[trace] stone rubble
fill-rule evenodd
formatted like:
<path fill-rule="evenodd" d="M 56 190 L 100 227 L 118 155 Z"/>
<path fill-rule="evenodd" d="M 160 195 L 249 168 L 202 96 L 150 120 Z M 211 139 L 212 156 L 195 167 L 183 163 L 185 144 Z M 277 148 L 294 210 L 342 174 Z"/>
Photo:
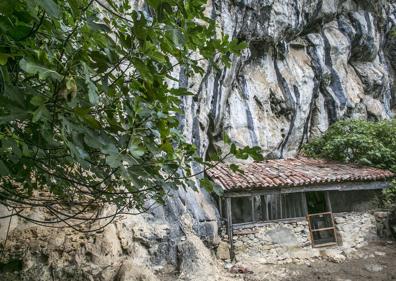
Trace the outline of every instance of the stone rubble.
<path fill-rule="evenodd" d="M 379 272 L 383 270 L 384 269 L 383 266 L 382 266 L 378 264 L 367 264 L 366 266 L 365 264 L 365 269 L 370 272 Z"/>

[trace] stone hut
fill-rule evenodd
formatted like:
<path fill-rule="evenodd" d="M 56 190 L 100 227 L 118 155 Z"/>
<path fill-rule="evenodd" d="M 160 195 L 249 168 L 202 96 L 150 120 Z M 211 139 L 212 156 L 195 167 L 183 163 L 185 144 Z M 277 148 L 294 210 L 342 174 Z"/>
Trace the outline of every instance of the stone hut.
<path fill-rule="evenodd" d="M 392 172 L 375 168 L 302 157 L 265 161 L 246 164 L 239 164 L 239 172 L 232 171 L 228 165 L 220 163 L 207 172 L 208 176 L 223 189 L 224 193 L 219 199 L 219 210 L 225 225 L 231 256 L 239 260 L 251 258 L 252 262 L 277 263 L 295 262 L 325 255 L 338 259 L 344 258 L 366 244 L 370 240 L 376 239 L 378 235 L 385 235 L 386 213 L 382 212 L 375 213 L 377 200 L 382 190 L 390 186 L 391 179 L 395 176 Z"/>

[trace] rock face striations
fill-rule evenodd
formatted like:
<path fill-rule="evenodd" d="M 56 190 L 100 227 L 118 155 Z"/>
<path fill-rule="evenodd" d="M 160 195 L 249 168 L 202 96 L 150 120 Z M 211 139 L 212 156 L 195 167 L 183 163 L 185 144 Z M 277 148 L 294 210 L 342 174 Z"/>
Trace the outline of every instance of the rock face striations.
<path fill-rule="evenodd" d="M 395 95 L 393 90 L 394 40 L 389 34 L 395 22 L 393 1 L 373 1 L 301 0 L 251 0 L 237 1 L 212 1 L 211 9 L 213 16 L 217 18 L 225 32 L 250 43 L 249 50 L 242 56 L 233 60 L 232 67 L 221 72 L 209 72 L 199 81 L 194 81 L 197 95 L 190 100 L 186 99 L 185 106 L 187 114 L 186 127 L 190 128 L 192 140 L 204 151 L 221 139 L 222 132 L 227 132 L 233 140 L 242 145 L 260 145 L 268 155 L 276 158 L 294 155 L 302 144 L 310 138 L 323 132 L 334 121 L 347 117 L 367 119 L 382 119 L 391 117 L 395 102 Z"/>
<path fill-rule="evenodd" d="M 180 86 L 188 87 L 197 94 L 183 99 L 182 106 L 185 113 L 182 124 L 186 137 L 198 147 L 204 157 L 208 151 L 222 146 L 222 134 L 226 132 L 237 145 L 261 146 L 267 157 L 276 158 L 294 156 L 304 142 L 325 131 L 332 122 L 347 117 L 376 120 L 390 118 L 396 108 L 396 96 L 394 86 L 396 63 L 396 37 L 390 36 L 396 24 L 396 2 L 381 0 L 208 0 L 207 13 L 217 20 L 221 29 L 226 33 L 249 43 L 249 48 L 239 57 L 233 57 L 231 67 L 217 72 L 204 64 L 207 70 L 204 76 L 187 79 L 182 67 L 178 73 Z M 176 271 L 180 274 L 167 280 L 216 280 L 216 268 L 210 248 L 218 243 L 218 213 L 214 200 L 205 192 L 196 192 L 192 190 L 178 190 L 170 197 L 166 206 L 153 209 L 151 213 L 140 216 L 122 218 L 101 233 L 85 235 L 68 231 L 50 230 L 28 224 L 16 219 L 11 222 L 5 252 L 0 258 L 0 280 L 159 280 L 152 272 Z M 9 225 L 9 219 L 0 219 L 0 238 L 2 245 Z"/>

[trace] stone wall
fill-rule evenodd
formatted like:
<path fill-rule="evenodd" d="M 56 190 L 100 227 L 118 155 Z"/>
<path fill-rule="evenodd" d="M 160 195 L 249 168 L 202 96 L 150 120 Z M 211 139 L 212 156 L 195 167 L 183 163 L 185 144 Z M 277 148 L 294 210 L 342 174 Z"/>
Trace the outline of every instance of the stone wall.
<path fill-rule="evenodd" d="M 336 246 L 321 248 L 312 248 L 308 224 L 305 219 L 301 219 L 291 222 L 277 222 L 267 223 L 260 226 L 235 230 L 233 238 L 235 249 L 235 258 L 237 262 L 253 264 L 271 264 L 300 263 L 309 263 L 312 259 L 325 258 L 337 262 L 343 261 L 348 257 L 352 257 L 356 253 L 358 248 L 365 246 L 370 241 L 378 239 L 380 234 L 386 233 L 386 228 L 387 213 L 383 212 L 373 214 L 364 212 L 358 213 L 342 213 L 334 215 L 337 232 L 338 245 Z M 221 248 L 221 257 L 227 257 L 224 253 L 224 244 Z"/>

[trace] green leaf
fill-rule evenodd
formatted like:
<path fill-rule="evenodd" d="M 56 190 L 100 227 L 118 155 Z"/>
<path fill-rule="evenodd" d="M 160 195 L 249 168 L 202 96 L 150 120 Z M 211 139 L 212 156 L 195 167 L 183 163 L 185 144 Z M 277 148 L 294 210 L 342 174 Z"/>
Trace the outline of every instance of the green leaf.
<path fill-rule="evenodd" d="M 97 88 L 95 84 L 91 81 L 90 74 L 90 68 L 84 63 L 82 63 L 85 76 L 85 83 L 87 87 L 88 91 L 88 96 L 90 103 L 94 105 L 98 104 L 99 100 L 99 97 L 97 93 Z"/>
<path fill-rule="evenodd" d="M 14 113 L 4 116 L 0 116 L 0 125 L 9 123 L 9 122 L 17 120 L 27 120 L 25 119 L 29 118 L 29 114 L 26 112 L 12 112 Z"/>
<path fill-rule="evenodd" d="M 32 27 L 28 25 L 23 24 L 15 26 L 12 30 L 11 30 L 8 32 L 11 37 L 18 41 L 19 41 L 27 37 L 31 31 Z"/>
<path fill-rule="evenodd" d="M 94 129 L 100 129 L 101 127 L 101 126 L 100 122 L 95 119 L 94 117 L 89 114 L 90 110 L 89 108 L 82 108 L 78 107 L 74 109 L 74 112 L 85 121 L 88 125 L 90 127 Z"/>
<path fill-rule="evenodd" d="M 360 159 L 361 164 L 368 165 L 372 165 L 373 163 L 369 160 L 367 158 L 364 158 Z"/>
<path fill-rule="evenodd" d="M 33 116 L 32 121 L 34 123 L 40 120 L 45 113 L 48 112 L 44 104 L 42 105 L 33 112 Z"/>
<path fill-rule="evenodd" d="M 100 121 L 99 123 L 93 116 L 92 116 L 88 114 L 87 114 L 83 116 L 84 121 L 86 121 L 89 126 L 94 129 L 100 129 L 101 127 Z"/>
<path fill-rule="evenodd" d="M 142 157 L 145 153 L 144 149 L 136 144 L 132 142 L 129 143 L 128 149 L 131 154 L 134 158 L 138 158 Z"/>
<path fill-rule="evenodd" d="M 200 186 L 210 193 L 211 192 L 213 191 L 214 187 L 214 185 L 212 181 L 207 178 L 202 178 L 204 179 L 200 179 Z"/>
<path fill-rule="evenodd" d="M 148 4 L 154 8 L 157 9 L 159 5 L 161 2 L 161 0 L 147 0 Z"/>
<path fill-rule="evenodd" d="M 143 61 L 137 58 L 135 58 L 131 60 L 138 71 L 139 71 L 143 78 L 147 79 L 148 80 L 152 80 L 153 78 L 153 77 L 149 69 Z"/>
<path fill-rule="evenodd" d="M 121 162 L 120 157 L 116 154 L 112 154 L 114 155 L 110 155 L 106 157 L 106 163 L 112 168 L 118 168 L 121 164 Z"/>
<path fill-rule="evenodd" d="M 172 94 L 176 96 L 192 96 L 195 94 L 191 92 L 184 88 L 175 88 L 170 90 L 171 94 Z"/>
<path fill-rule="evenodd" d="M 44 97 L 36 95 L 37 96 L 33 96 L 30 101 L 31 104 L 34 105 L 38 107 L 44 104 L 45 100 Z"/>
<path fill-rule="evenodd" d="M 230 149 L 230 153 L 234 155 L 237 153 L 237 148 L 235 144 L 233 143 L 232 142 Z"/>
<path fill-rule="evenodd" d="M 262 154 L 262 149 L 258 146 L 254 146 L 256 147 L 248 147 L 246 148 L 247 152 L 251 158 L 252 156 L 252 158 L 257 161 L 261 161 L 265 159 L 264 158 Z"/>
<path fill-rule="evenodd" d="M 57 18 L 60 16 L 60 11 L 58 5 L 52 0 L 36 0 L 39 6 L 41 6 L 47 13 L 49 15 L 52 17 Z"/>
<path fill-rule="evenodd" d="M 29 90 L 27 89 L 23 89 L 23 90 L 11 84 L 5 84 L 4 91 L 2 94 L 9 99 L 9 101 L 15 102 L 21 109 L 25 109 L 25 99 L 24 99 L 29 92 Z M 3 74 L 3 71 L 0 71 L 0 74 Z M 10 79 L 5 77 L 4 79 L 6 80 Z M 1 75 L 0 78 L 1 80 Z"/>
<path fill-rule="evenodd" d="M 97 23 L 92 20 L 93 19 L 88 19 L 87 23 L 90 28 L 94 31 L 98 31 L 111 32 L 111 29 L 105 24 L 101 23 Z"/>
<path fill-rule="evenodd" d="M 161 149 L 170 155 L 171 155 L 174 150 L 172 144 L 169 142 L 165 142 L 161 145 Z"/>
<path fill-rule="evenodd" d="M 0 176 L 8 176 L 10 173 L 9 169 L 7 167 L 3 161 L 1 159 L 0 161 Z"/>
<path fill-rule="evenodd" d="M 44 67 L 36 64 L 32 62 L 23 59 L 20 61 L 20 65 L 21 69 L 25 71 L 26 73 L 34 75 L 38 74 L 40 79 L 44 80 L 48 78 L 50 78 L 53 80 L 59 81 L 62 80 L 62 76 L 57 72 L 53 70 Z"/>
<path fill-rule="evenodd" d="M 223 135 L 223 140 L 225 144 L 231 144 L 231 140 L 229 136 L 225 133 Z"/>
<path fill-rule="evenodd" d="M 238 39 L 234 39 L 230 42 L 230 46 L 229 47 L 232 52 L 236 54 L 239 54 L 241 50 L 246 49 L 248 46 L 247 42 L 238 42 Z"/>
<path fill-rule="evenodd" d="M 70 77 L 69 76 L 66 80 L 66 87 L 68 90 L 72 90 L 76 89 L 77 86 L 76 85 L 74 78 Z"/>
<path fill-rule="evenodd" d="M 67 0 L 72 10 L 74 16 L 75 16 L 79 15 L 80 11 L 79 4 L 78 5 L 79 1 L 80 0 Z"/>
<path fill-rule="evenodd" d="M 183 36 L 180 30 L 174 28 L 170 30 L 172 41 L 176 47 L 182 47 L 183 43 Z"/>
<path fill-rule="evenodd" d="M 89 100 L 91 104 L 95 105 L 98 104 L 99 100 L 99 97 L 97 93 L 97 89 L 95 84 L 90 81 L 87 81 L 88 93 Z"/>
<path fill-rule="evenodd" d="M 4 54 L 0 53 L 0 65 L 6 65 L 8 60 L 9 56 L 8 54 Z"/>
<path fill-rule="evenodd" d="M 237 164 L 230 164 L 229 167 L 233 172 L 239 173 L 243 174 L 244 172 L 245 171 L 241 170 Z"/>

